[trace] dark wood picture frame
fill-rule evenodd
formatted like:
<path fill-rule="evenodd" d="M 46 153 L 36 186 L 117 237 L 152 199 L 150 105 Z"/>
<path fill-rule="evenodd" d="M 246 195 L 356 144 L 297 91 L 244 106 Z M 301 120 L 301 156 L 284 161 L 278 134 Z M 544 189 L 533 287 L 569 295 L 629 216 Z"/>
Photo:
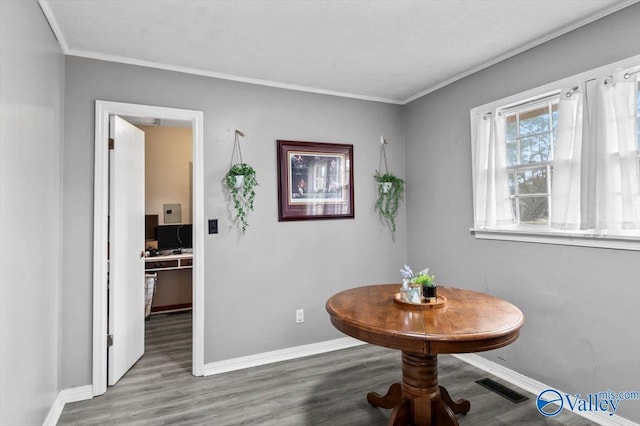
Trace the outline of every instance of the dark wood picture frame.
<path fill-rule="evenodd" d="M 354 183 L 353 160 L 353 145 L 328 143 L 278 140 L 277 145 L 278 177 L 278 221 L 287 221 L 354 218 Z"/>

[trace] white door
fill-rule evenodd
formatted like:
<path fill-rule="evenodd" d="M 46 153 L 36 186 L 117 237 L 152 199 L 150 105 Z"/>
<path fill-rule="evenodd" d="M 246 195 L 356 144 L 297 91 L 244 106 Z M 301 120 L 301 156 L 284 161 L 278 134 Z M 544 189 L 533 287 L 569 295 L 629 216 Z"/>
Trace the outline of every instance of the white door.
<path fill-rule="evenodd" d="M 114 143 L 109 155 L 110 182 L 109 191 L 109 288 L 108 327 L 113 343 L 108 349 L 108 385 L 114 385 L 135 363 L 144 354 L 144 275 L 145 211 L 144 132 L 118 117 L 114 116 L 110 118 L 111 133 Z"/>

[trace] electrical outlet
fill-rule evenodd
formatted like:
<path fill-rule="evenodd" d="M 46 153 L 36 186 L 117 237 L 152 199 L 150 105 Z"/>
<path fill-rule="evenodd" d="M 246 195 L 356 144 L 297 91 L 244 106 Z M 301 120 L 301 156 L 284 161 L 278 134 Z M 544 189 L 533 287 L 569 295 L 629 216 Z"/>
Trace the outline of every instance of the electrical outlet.
<path fill-rule="evenodd" d="M 296 323 L 303 323 L 304 321 L 304 310 L 302 309 L 297 309 L 296 312 Z"/>

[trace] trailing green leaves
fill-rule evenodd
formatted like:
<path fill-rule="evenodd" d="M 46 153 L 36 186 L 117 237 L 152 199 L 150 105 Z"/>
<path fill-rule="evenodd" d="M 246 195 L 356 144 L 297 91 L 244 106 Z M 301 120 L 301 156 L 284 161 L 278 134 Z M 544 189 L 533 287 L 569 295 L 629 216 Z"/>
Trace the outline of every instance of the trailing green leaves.
<path fill-rule="evenodd" d="M 377 172 L 375 173 L 374 178 L 378 184 L 378 196 L 376 201 L 375 208 L 378 212 L 381 218 L 388 223 L 392 232 L 396 231 L 396 225 L 395 221 L 400 202 L 403 196 L 405 181 L 392 174 L 388 173 L 381 175 Z"/>
<path fill-rule="evenodd" d="M 224 183 L 231 196 L 237 213 L 236 217 L 241 226 L 241 232 L 244 234 L 248 225 L 247 216 L 248 212 L 254 210 L 255 188 L 258 184 L 255 171 L 251 166 L 245 163 L 237 163 L 231 167 L 225 176 Z"/>

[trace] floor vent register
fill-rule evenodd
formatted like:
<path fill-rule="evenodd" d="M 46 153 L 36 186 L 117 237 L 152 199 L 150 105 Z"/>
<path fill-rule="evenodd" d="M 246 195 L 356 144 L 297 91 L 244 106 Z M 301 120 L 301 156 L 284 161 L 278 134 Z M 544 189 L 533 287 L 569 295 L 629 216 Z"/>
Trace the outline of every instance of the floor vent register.
<path fill-rule="evenodd" d="M 489 378 L 484 378 L 475 382 L 486 388 L 515 403 L 519 403 L 523 401 L 528 400 L 529 398 L 499 383 Z"/>

